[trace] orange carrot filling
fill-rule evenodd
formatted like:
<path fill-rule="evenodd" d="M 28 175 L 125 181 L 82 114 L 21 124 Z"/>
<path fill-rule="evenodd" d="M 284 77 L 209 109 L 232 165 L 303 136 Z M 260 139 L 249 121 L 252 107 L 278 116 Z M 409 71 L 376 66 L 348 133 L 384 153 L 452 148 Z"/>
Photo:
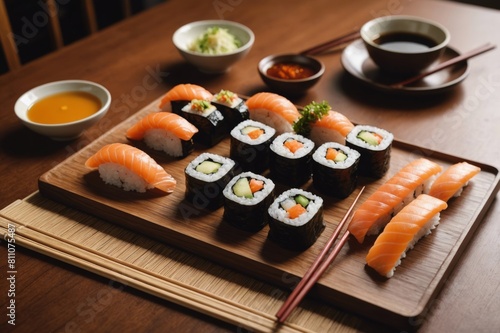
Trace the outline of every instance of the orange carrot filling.
<path fill-rule="evenodd" d="M 382 142 L 383 138 L 382 136 L 377 133 L 373 133 L 373 134 L 377 140 L 378 144 L 380 144 Z"/>
<path fill-rule="evenodd" d="M 263 133 L 264 135 L 264 130 L 262 129 L 256 129 L 252 131 L 251 131 L 248 133 L 247 134 L 250 138 L 254 140 L 261 136 Z"/>
<path fill-rule="evenodd" d="M 293 139 L 292 139 L 284 142 L 284 146 L 289 149 L 292 153 L 294 153 L 299 149 L 303 147 L 304 145 L 303 143 Z"/>
<path fill-rule="evenodd" d="M 336 156 L 337 156 L 338 152 L 336 149 L 332 148 L 327 148 L 326 154 L 325 158 L 328 160 L 335 160 Z"/>
<path fill-rule="evenodd" d="M 293 206 L 287 211 L 290 219 L 294 219 L 298 217 L 307 211 L 302 205 L 297 203 Z"/>
<path fill-rule="evenodd" d="M 254 193 L 260 190 L 264 187 L 264 182 L 260 180 L 255 179 L 251 178 L 249 182 L 250 188 L 252 193 Z"/>

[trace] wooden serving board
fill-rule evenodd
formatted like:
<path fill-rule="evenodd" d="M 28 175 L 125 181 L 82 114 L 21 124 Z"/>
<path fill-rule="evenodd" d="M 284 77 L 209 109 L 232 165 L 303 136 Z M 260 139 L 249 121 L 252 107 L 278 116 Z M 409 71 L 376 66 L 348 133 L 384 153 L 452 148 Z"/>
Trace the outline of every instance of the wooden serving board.
<path fill-rule="evenodd" d="M 211 212 L 194 206 L 184 200 L 185 183 L 184 169 L 191 160 L 204 151 L 208 151 L 225 156 L 229 156 L 229 138 L 209 150 L 197 149 L 185 159 L 175 159 L 149 149 L 141 143 L 127 141 L 125 131 L 143 116 L 156 110 L 157 100 L 39 178 L 39 189 L 43 195 L 111 222 L 156 239 L 202 256 L 282 287 L 292 289 L 315 259 L 356 195 L 356 190 L 349 198 L 339 200 L 317 193 L 310 182 L 301 187 L 323 197 L 326 228 L 317 241 L 312 247 L 300 253 L 282 249 L 267 239 L 268 226 L 255 233 L 238 230 L 222 220 L 223 208 Z M 494 198 L 499 188 L 498 170 L 491 166 L 469 161 L 481 167 L 482 171 L 473 179 L 460 197 L 450 200 L 448 209 L 441 214 L 441 223 L 430 235 L 421 240 L 402 262 L 391 279 L 384 279 L 373 274 L 365 268 L 365 255 L 375 238 L 368 238 L 362 246 L 352 240 L 345 246 L 333 264 L 325 273 L 312 291 L 311 296 L 379 321 L 399 327 L 417 326 L 431 300 L 438 292 Z M 96 171 L 91 171 L 84 166 L 86 159 L 106 144 L 115 142 L 130 143 L 147 152 L 177 180 L 177 188 L 172 194 L 164 195 L 153 190 L 146 193 L 127 192 L 113 186 L 104 184 Z M 414 159 L 423 156 L 440 164 L 444 169 L 451 165 L 464 159 L 420 148 L 416 146 L 396 141 L 392 149 L 391 166 L 385 177 L 377 181 L 361 178 L 358 186 L 367 185 L 360 202 L 402 167 Z M 288 188 L 278 184 L 276 194 Z"/>

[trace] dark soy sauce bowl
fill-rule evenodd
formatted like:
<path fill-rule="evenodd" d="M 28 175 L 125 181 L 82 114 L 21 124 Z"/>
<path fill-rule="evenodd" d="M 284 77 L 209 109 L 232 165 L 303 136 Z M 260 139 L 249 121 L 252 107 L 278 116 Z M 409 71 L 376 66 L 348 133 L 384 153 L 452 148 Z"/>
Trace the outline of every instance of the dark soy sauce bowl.
<path fill-rule="evenodd" d="M 403 76 L 416 74 L 427 68 L 433 63 L 442 55 L 450 40 L 450 34 L 446 28 L 440 24 L 420 17 L 400 15 L 382 17 L 372 20 L 364 24 L 360 31 L 361 37 L 373 62 L 383 71 L 393 74 Z"/>

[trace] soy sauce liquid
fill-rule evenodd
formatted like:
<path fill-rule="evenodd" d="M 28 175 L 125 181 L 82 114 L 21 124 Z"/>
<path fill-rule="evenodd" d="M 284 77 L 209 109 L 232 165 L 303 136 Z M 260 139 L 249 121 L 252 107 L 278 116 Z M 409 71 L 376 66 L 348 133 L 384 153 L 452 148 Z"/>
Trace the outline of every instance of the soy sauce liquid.
<path fill-rule="evenodd" d="M 409 53 L 413 53 L 425 51 L 437 45 L 435 41 L 428 37 L 423 35 L 412 33 L 398 32 L 393 33 L 383 34 L 373 41 L 384 49 L 392 51 Z"/>

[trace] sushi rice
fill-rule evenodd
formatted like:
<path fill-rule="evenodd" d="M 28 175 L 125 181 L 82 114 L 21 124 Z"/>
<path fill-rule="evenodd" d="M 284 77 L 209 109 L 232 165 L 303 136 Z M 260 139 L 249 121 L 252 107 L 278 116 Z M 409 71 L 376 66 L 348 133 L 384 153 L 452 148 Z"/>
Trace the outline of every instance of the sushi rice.
<path fill-rule="evenodd" d="M 313 155 L 313 159 L 318 163 L 330 168 L 339 169 L 343 169 L 348 168 L 354 164 L 360 157 L 359 152 L 344 145 L 340 144 L 336 142 L 328 142 L 323 144 L 315 151 Z M 347 159 L 341 162 L 337 162 L 325 158 L 328 148 L 331 148 L 343 151 L 347 154 Z"/>
<path fill-rule="evenodd" d="M 144 141 L 148 147 L 159 151 L 163 151 L 169 155 L 175 157 L 179 157 L 184 155 L 182 144 L 180 139 L 170 131 L 166 131 L 162 129 L 150 129 L 145 133 L 144 137 Z"/>
<path fill-rule="evenodd" d="M 149 189 L 155 188 L 154 186 L 132 171 L 126 167 L 117 163 L 110 162 L 101 164 L 98 168 L 99 174 L 102 180 L 107 184 L 116 186 L 126 191 L 136 191 L 141 193 L 145 192 Z"/>
<path fill-rule="evenodd" d="M 261 144 L 265 142 L 271 138 L 276 134 L 276 130 L 272 127 L 266 125 L 260 122 L 253 120 L 249 119 L 239 123 L 239 124 L 231 130 L 230 135 L 236 139 L 247 144 L 252 145 L 257 145 Z M 241 130 L 248 126 L 252 126 L 257 127 L 264 130 L 264 134 L 260 135 L 257 139 L 252 139 L 247 135 L 241 133 Z"/>
<path fill-rule="evenodd" d="M 252 206 L 256 205 L 269 196 L 270 193 L 274 190 L 275 186 L 273 181 L 261 175 L 249 171 L 241 173 L 233 178 L 226 186 L 223 192 L 224 196 L 229 200 L 233 201 L 241 205 L 246 206 Z M 264 186 L 261 190 L 254 193 L 253 198 L 249 198 L 243 197 L 238 196 L 233 193 L 233 187 L 238 180 L 245 177 L 263 181 Z"/>
<path fill-rule="evenodd" d="M 329 142 L 335 142 L 345 144 L 345 136 L 343 136 L 338 132 L 331 129 L 317 126 L 311 129 L 310 137 L 315 143 L 320 144 L 326 143 Z"/>
<path fill-rule="evenodd" d="M 366 125 L 359 125 L 354 127 L 352 131 L 347 135 L 347 141 L 348 141 L 358 146 L 368 149 L 376 151 L 382 151 L 388 148 L 388 146 L 392 144 L 393 138 L 394 140 L 393 134 L 385 130 L 374 126 Z M 362 131 L 367 131 L 376 133 L 382 135 L 382 141 L 377 146 L 371 145 L 358 137 L 358 134 Z"/>
<path fill-rule="evenodd" d="M 272 126 L 276 131 L 278 133 L 292 132 L 293 130 L 292 125 L 284 120 L 280 115 L 271 111 L 263 109 L 259 109 L 252 112 L 250 117 L 254 120 Z"/>
<path fill-rule="evenodd" d="M 303 157 L 309 153 L 314 147 L 314 142 L 306 138 L 301 135 L 293 133 L 283 133 L 275 138 L 270 146 L 270 149 L 277 154 L 284 157 L 292 159 L 297 159 Z M 292 139 L 300 142 L 304 145 L 294 153 L 292 152 L 284 146 L 284 142 L 290 139 Z"/>
<path fill-rule="evenodd" d="M 301 189 L 294 188 L 288 190 L 284 192 L 276 198 L 269 208 L 268 212 L 271 217 L 288 225 L 297 227 L 305 224 L 309 222 L 315 214 L 317 214 L 321 209 L 323 205 L 323 199 L 320 197 L 308 192 Z M 290 219 L 288 216 L 288 212 L 281 208 L 280 205 L 282 202 L 297 195 L 302 195 L 308 199 L 309 199 L 309 203 L 307 207 L 307 211 L 305 213 L 294 219 Z"/>
<path fill-rule="evenodd" d="M 202 153 L 194 159 L 189 163 L 185 170 L 186 174 L 194 178 L 201 180 L 205 182 L 216 182 L 224 176 L 234 167 L 235 163 L 233 160 L 216 154 L 210 153 Z M 211 174 L 207 174 L 197 171 L 196 168 L 199 164 L 207 160 L 211 160 L 220 164 L 222 164 L 216 172 Z"/>

